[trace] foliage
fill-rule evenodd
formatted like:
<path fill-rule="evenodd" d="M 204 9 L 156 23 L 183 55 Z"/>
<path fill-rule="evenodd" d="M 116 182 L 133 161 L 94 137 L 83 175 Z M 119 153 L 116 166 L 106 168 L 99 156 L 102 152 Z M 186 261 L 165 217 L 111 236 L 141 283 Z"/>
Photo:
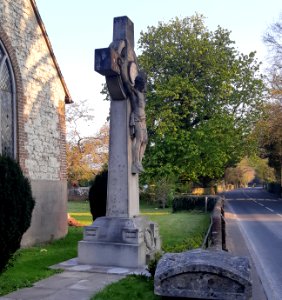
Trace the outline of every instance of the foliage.
<path fill-rule="evenodd" d="M 148 300 L 154 300 L 161 299 L 161 297 L 154 295 L 154 284 L 152 279 L 145 276 L 139 275 L 130 275 L 116 283 L 111 284 L 91 298 L 91 300 L 104 300 L 108 299 L 115 300 L 133 299 Z"/>
<path fill-rule="evenodd" d="M 267 191 L 271 193 L 273 193 L 277 195 L 281 195 L 282 188 L 280 183 L 270 182 L 272 183 L 268 183 L 267 186 Z"/>
<path fill-rule="evenodd" d="M 225 182 L 228 184 L 232 184 L 237 187 L 244 187 L 255 178 L 255 170 L 251 165 L 248 158 L 244 157 L 236 166 L 236 167 L 231 168 L 227 168 L 225 172 Z"/>
<path fill-rule="evenodd" d="M 279 19 L 270 26 L 264 36 L 264 41 L 267 46 L 269 50 L 268 53 L 270 60 L 270 67 L 268 71 L 271 90 L 271 96 L 281 101 L 282 99 L 282 13 Z"/>
<path fill-rule="evenodd" d="M 68 180 L 73 183 L 88 181 L 89 182 L 101 169 L 108 161 L 108 155 L 109 133 L 109 126 L 105 124 L 97 135 L 93 137 L 79 139 L 75 144 L 72 140 L 67 143 L 67 162 Z"/>
<path fill-rule="evenodd" d="M 139 42 L 142 53 L 139 58 L 140 65 L 148 73 L 147 111 L 147 124 L 150 143 L 147 148 L 144 163 L 148 180 L 156 176 L 171 175 L 177 176 L 182 180 L 195 181 L 221 178 L 226 167 L 234 165 L 244 155 L 247 146 L 245 142 L 246 137 L 258 115 L 264 87 L 254 52 L 247 55 L 240 54 L 233 46 L 234 42 L 230 40 L 229 32 L 219 27 L 213 32 L 208 30 L 204 25 L 203 17 L 198 15 L 181 20 L 177 18 L 167 23 L 161 23 L 156 27 L 148 27 L 148 32 L 141 32 L 141 37 Z"/>
<path fill-rule="evenodd" d="M 105 169 L 98 174 L 97 174 L 91 187 L 89 191 L 89 199 L 90 209 L 93 219 L 94 220 L 99 217 L 107 215 L 106 214 L 107 192 L 108 173 L 108 169 Z"/>
<path fill-rule="evenodd" d="M 197 209 L 204 210 L 205 208 L 205 197 L 201 196 L 196 196 L 185 195 L 181 196 L 178 196 L 173 199 L 173 212 L 183 211 L 187 211 Z M 217 197 L 209 197 L 211 196 L 207 197 L 207 211 L 212 211 L 216 203 L 217 199 Z"/>
<path fill-rule="evenodd" d="M 154 278 L 157 266 L 158 263 L 162 256 L 162 253 L 161 252 L 157 252 L 154 257 L 154 259 L 150 260 L 150 262 L 148 264 L 147 269 L 150 274 L 152 277 L 153 278 Z"/>
<path fill-rule="evenodd" d="M 140 202 L 142 203 L 153 204 L 158 207 L 164 208 L 167 207 L 171 207 L 176 187 L 173 179 L 168 177 L 169 176 L 165 176 L 161 177 L 156 177 L 155 180 L 148 185 L 140 192 Z"/>
<path fill-rule="evenodd" d="M 79 143 L 79 141 L 85 138 L 87 138 L 87 136 L 83 135 L 82 130 L 82 128 L 86 126 L 84 125 L 87 124 L 89 128 L 90 127 L 94 119 L 94 113 L 93 109 L 89 106 L 88 100 L 81 100 L 83 101 L 76 102 L 66 106 L 66 112 L 67 134 L 67 140 L 73 143 Z"/>
<path fill-rule="evenodd" d="M 269 166 L 274 168 L 276 172 L 276 180 L 281 183 L 281 176 L 282 154 L 282 102 L 276 101 L 271 103 L 267 103 L 264 107 L 264 114 L 262 118 L 257 122 L 254 134 L 256 136 L 258 143 L 261 157 L 268 158 Z"/>
<path fill-rule="evenodd" d="M 1 296 L 20 288 L 29 287 L 35 282 L 42 279 L 50 276 L 59 271 L 50 269 L 48 268 L 50 266 L 72 258 L 77 255 L 77 242 L 82 239 L 82 228 L 78 228 L 70 227 L 68 234 L 65 238 L 52 242 L 52 243 L 26 249 L 20 249 L 14 259 L 12 265 L 4 272 L 0 276 L 0 294 Z"/>
<path fill-rule="evenodd" d="M 175 186 L 171 179 L 170 179 L 167 177 L 163 177 L 161 178 L 160 178 L 156 181 L 155 194 L 156 201 L 160 204 L 162 208 L 169 207 L 171 206 L 174 195 L 174 192 Z"/>
<path fill-rule="evenodd" d="M 255 155 L 249 158 L 250 165 L 255 169 L 256 178 L 263 183 L 267 183 L 274 182 L 275 180 L 275 176 L 274 169 L 270 167 L 268 163 L 268 159 L 263 159 L 256 155 Z"/>
<path fill-rule="evenodd" d="M 4 269 L 9 260 L 12 256 L 20 247 L 20 242 L 25 231 L 29 228 L 31 221 L 32 213 L 35 203 L 33 198 L 30 184 L 27 178 L 23 174 L 19 165 L 12 159 L 8 157 L 0 156 L 0 193 L 1 197 L 0 202 L 0 272 Z"/>
<path fill-rule="evenodd" d="M 145 189 L 140 190 L 139 197 L 140 195 L 140 205 L 145 204 L 153 204 L 155 207 L 155 196 L 154 187 L 153 190 L 151 185 L 147 185 L 149 186 Z"/>

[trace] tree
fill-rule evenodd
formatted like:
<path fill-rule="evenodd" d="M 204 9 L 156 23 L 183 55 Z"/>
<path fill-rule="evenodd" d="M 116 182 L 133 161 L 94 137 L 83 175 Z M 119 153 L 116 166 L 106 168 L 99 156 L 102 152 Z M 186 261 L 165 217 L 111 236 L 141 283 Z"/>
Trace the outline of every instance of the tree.
<path fill-rule="evenodd" d="M 94 118 L 93 110 L 89 106 L 86 100 L 80 102 L 74 103 L 68 106 L 66 115 L 67 129 L 67 143 L 66 147 L 67 157 L 67 163 L 68 181 L 72 183 L 76 183 L 89 182 L 101 170 L 102 166 L 108 162 L 109 127 L 107 123 L 102 127 L 98 133 L 88 134 L 92 131 L 86 130 L 86 125 L 91 126 Z"/>
<path fill-rule="evenodd" d="M 85 126 L 86 123 L 89 127 L 91 125 L 94 119 L 94 114 L 93 109 L 90 108 L 88 103 L 87 100 L 83 100 L 79 102 L 77 102 L 67 106 L 66 112 L 67 134 L 67 140 L 78 144 L 84 139 L 88 137 L 89 136 L 85 135 L 85 129 L 83 133 L 82 127 L 86 127 Z M 88 135 L 89 131 L 87 131 Z"/>
<path fill-rule="evenodd" d="M 87 182 L 93 180 L 93 178 L 102 168 L 108 161 L 109 132 L 109 128 L 108 123 L 101 128 L 100 132 L 93 137 L 91 137 L 80 139 L 75 143 L 67 142 L 67 164 L 68 180 L 73 183 L 81 182 Z"/>
<path fill-rule="evenodd" d="M 264 158 L 268 158 L 270 168 L 271 166 L 275 171 L 276 181 L 281 184 L 282 170 L 281 165 L 282 167 L 282 103 L 278 101 L 267 103 L 264 107 L 264 113 L 262 118 L 257 122 L 256 127 L 254 131 L 254 135 L 255 135 L 259 146 L 260 156 Z"/>
<path fill-rule="evenodd" d="M 265 43 L 268 47 L 269 52 L 268 52 L 270 60 L 269 76 L 269 80 L 271 85 L 271 96 L 282 101 L 282 12 L 277 22 L 273 23 L 268 29 L 263 38 Z"/>
<path fill-rule="evenodd" d="M 255 170 L 256 178 L 262 183 L 270 183 L 275 181 L 275 176 L 274 169 L 270 167 L 268 163 L 268 159 L 260 158 L 259 156 L 255 155 L 249 158 L 250 167 L 251 165 Z"/>
<path fill-rule="evenodd" d="M 259 70 L 260 65 L 256 60 L 254 51 L 248 55 L 240 54 L 233 46 L 234 42 L 229 39 L 230 32 L 219 27 L 213 32 L 205 28 L 203 16 L 196 15 L 182 20 L 177 18 L 167 23 L 160 22 L 157 27 L 148 27 L 148 32 L 142 32 L 139 43 L 142 53 L 139 57 L 139 63 L 148 75 L 147 108 L 146 106 L 149 141 L 144 161 L 147 179 L 159 175 L 175 175 L 183 180 L 203 181 L 206 185 L 212 179 L 222 178 L 226 167 L 235 165 L 244 155 L 246 150 L 246 138 L 259 114 L 259 108 L 263 100 L 264 85 Z"/>
<path fill-rule="evenodd" d="M 236 167 L 232 168 L 227 168 L 225 172 L 225 182 L 229 184 L 230 183 L 236 186 L 237 187 L 244 187 L 248 185 L 255 177 L 255 170 L 251 165 L 249 159 L 245 157 L 238 163 Z"/>

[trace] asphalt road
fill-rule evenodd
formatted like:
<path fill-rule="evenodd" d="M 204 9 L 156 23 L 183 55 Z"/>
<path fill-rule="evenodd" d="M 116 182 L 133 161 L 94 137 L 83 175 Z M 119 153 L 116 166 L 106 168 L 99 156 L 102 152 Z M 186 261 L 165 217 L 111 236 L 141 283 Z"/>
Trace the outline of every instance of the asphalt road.
<path fill-rule="evenodd" d="M 246 243 L 262 283 L 268 299 L 271 300 L 278 300 L 282 299 L 282 200 L 260 188 L 247 188 L 232 191 L 225 193 L 226 201 L 230 210 L 233 214 L 233 218 L 237 220 Z"/>

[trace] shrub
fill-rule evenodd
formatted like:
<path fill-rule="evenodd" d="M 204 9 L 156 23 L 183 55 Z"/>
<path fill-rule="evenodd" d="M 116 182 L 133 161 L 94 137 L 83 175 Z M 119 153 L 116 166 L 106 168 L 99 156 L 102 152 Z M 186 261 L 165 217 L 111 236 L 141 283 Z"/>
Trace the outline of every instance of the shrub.
<path fill-rule="evenodd" d="M 90 210 L 92 215 L 93 221 L 97 218 L 106 215 L 106 210 L 107 192 L 108 170 L 104 170 L 97 174 L 89 191 L 89 198 Z"/>
<path fill-rule="evenodd" d="M 268 183 L 267 186 L 267 191 L 274 194 L 279 195 L 281 194 L 281 187 L 280 183 L 270 182 L 272 183 Z"/>
<path fill-rule="evenodd" d="M 0 272 L 3 271 L 9 260 L 20 247 L 20 242 L 25 231 L 29 228 L 31 221 L 32 213 L 35 203 L 33 198 L 30 184 L 27 178 L 23 174 L 20 167 L 17 162 L 10 158 L 2 156 L 0 156 L 0 196 L 1 194 L 0 203 Z"/>
<path fill-rule="evenodd" d="M 158 263 L 162 256 L 162 253 L 161 252 L 157 252 L 155 255 L 154 259 L 150 260 L 147 267 L 147 270 L 150 274 L 152 278 L 154 278 L 157 266 Z"/>
<path fill-rule="evenodd" d="M 156 200 L 161 208 L 163 208 L 167 207 L 171 205 L 174 194 L 175 185 L 173 183 L 171 179 L 164 177 L 165 178 L 161 178 L 156 181 L 155 194 Z"/>
<path fill-rule="evenodd" d="M 186 211 L 195 209 L 199 209 L 204 210 L 205 206 L 205 197 L 203 196 L 196 197 L 198 196 L 182 195 L 184 196 L 179 196 L 173 199 L 173 212 L 181 211 L 186 210 Z M 216 203 L 217 199 L 217 197 L 210 197 L 209 195 L 207 202 L 207 211 L 212 211 Z"/>

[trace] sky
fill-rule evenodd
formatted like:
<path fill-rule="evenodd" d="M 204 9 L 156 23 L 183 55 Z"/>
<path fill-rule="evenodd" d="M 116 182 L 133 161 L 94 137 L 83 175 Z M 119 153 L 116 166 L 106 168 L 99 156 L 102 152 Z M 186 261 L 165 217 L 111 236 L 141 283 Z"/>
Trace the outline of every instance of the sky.
<path fill-rule="evenodd" d="M 232 32 L 231 39 L 235 41 L 235 47 L 241 52 L 247 54 L 252 51 L 257 51 L 257 57 L 266 67 L 267 50 L 262 40 L 262 36 L 270 25 L 277 20 L 282 11 L 282 4 L 281 0 L 175 0 L 151 0 L 133 1 L 125 0 L 121 1 L 113 0 L 102 1 L 90 0 L 36 0 L 37 5 L 58 62 L 73 100 L 77 102 L 86 99 L 88 104 L 94 111 L 94 119 L 86 131 L 86 135 L 95 135 L 106 121 L 109 111 L 109 102 L 104 100 L 100 92 L 105 81 L 104 77 L 94 71 L 94 49 L 108 47 L 112 40 L 113 30 L 113 17 L 127 16 L 134 22 L 135 40 L 135 48 L 141 31 L 147 32 L 147 26 L 157 26 L 159 21 L 166 22 L 177 17 L 181 18 L 192 16 L 197 12 L 205 16 L 205 23 L 209 30 L 215 30 L 218 25 Z"/>

